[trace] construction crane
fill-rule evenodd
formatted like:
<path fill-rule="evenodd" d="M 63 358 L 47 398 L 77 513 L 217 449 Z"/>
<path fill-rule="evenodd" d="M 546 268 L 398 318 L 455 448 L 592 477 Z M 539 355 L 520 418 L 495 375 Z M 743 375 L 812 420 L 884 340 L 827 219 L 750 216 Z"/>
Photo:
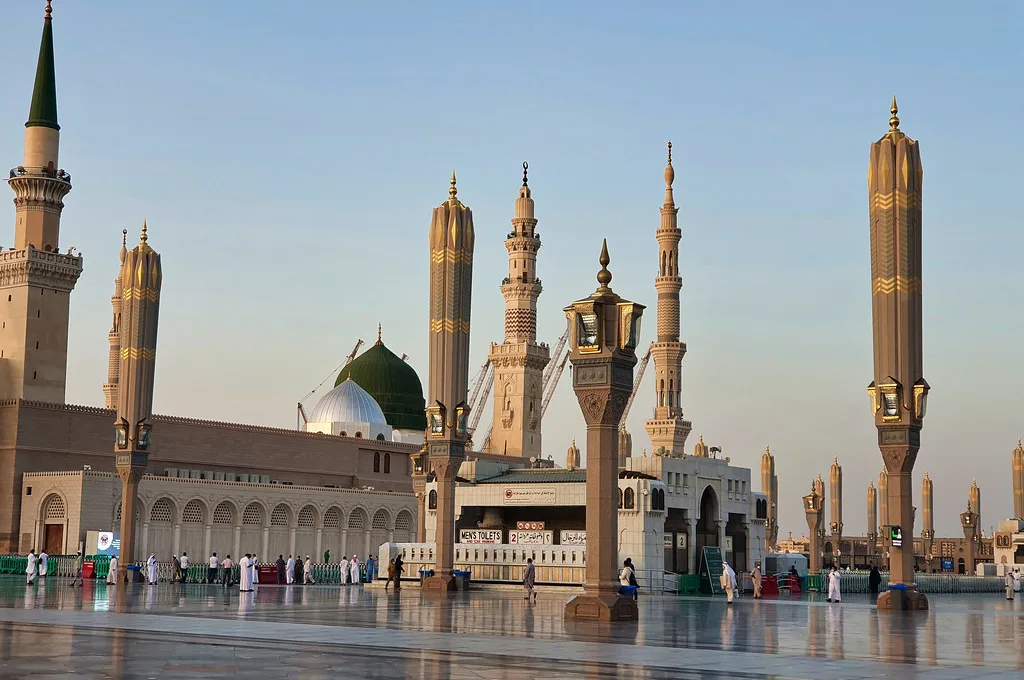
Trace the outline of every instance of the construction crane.
<path fill-rule="evenodd" d="M 297 405 L 297 430 L 302 430 L 303 426 L 308 423 L 308 419 L 302 404 L 308 399 L 325 383 L 333 377 L 337 375 L 339 371 L 346 367 L 349 363 L 353 361 L 360 348 L 365 342 L 361 339 L 357 339 L 352 351 L 346 357 L 342 364 L 329 374 L 320 384 L 301 399 Z"/>
<path fill-rule="evenodd" d="M 480 375 L 476 383 L 471 397 L 469 403 L 471 408 L 470 413 L 470 421 L 467 428 L 470 439 L 476 430 L 484 411 L 484 407 L 491 392 L 493 386 L 494 376 L 493 365 L 488 359 L 481 369 Z"/>
<path fill-rule="evenodd" d="M 627 417 L 635 397 L 638 391 L 647 366 L 651 356 L 650 347 L 641 361 L 635 377 L 633 388 L 620 420 L 620 429 L 624 429 Z"/>
<path fill-rule="evenodd" d="M 564 349 L 568 339 L 568 328 L 560 337 L 554 349 L 549 356 L 556 358 L 562 355 L 561 354 Z M 549 362 L 543 373 L 543 382 L 542 393 L 546 392 L 550 379 L 556 369 L 556 362 Z"/>
<path fill-rule="evenodd" d="M 557 367 L 553 369 L 553 373 L 545 383 L 542 391 L 543 395 L 541 410 L 541 418 L 544 416 L 552 398 L 569 357 L 570 353 L 567 349 L 559 362 L 557 363 Z"/>

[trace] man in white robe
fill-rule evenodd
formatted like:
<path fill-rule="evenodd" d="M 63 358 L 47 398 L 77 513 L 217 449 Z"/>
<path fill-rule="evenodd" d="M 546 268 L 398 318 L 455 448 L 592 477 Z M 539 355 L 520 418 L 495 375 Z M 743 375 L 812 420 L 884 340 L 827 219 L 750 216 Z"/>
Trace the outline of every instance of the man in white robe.
<path fill-rule="evenodd" d="M 833 568 L 828 577 L 828 589 L 827 602 L 840 602 L 841 598 L 840 587 L 840 573 L 837 566 L 833 564 Z"/>
<path fill-rule="evenodd" d="M 117 583 L 118 559 L 116 555 L 111 557 L 109 564 L 109 568 L 106 580 L 106 584 L 111 585 L 116 585 Z"/>
<path fill-rule="evenodd" d="M 311 559 L 308 554 L 305 559 L 304 566 L 304 584 L 314 584 L 316 583 L 312 575 L 312 564 Z"/>
<path fill-rule="evenodd" d="M 48 555 L 45 550 L 40 551 L 39 558 L 38 569 L 40 578 L 46 577 L 48 572 Z"/>
<path fill-rule="evenodd" d="M 723 562 L 723 571 L 720 579 L 720 583 L 727 595 L 727 603 L 731 604 L 733 602 L 737 589 L 736 573 L 727 562 Z"/>
<path fill-rule="evenodd" d="M 249 554 L 245 554 L 239 561 L 240 573 L 240 592 L 252 592 L 252 575 L 250 558 Z"/>
<path fill-rule="evenodd" d="M 290 554 L 286 564 L 286 584 L 293 584 L 294 580 L 295 560 L 291 554 Z"/>
<path fill-rule="evenodd" d="M 157 562 L 154 554 L 151 554 L 147 561 L 148 579 L 149 585 L 157 585 Z"/>
<path fill-rule="evenodd" d="M 357 555 L 354 554 L 349 566 L 351 581 L 352 585 L 358 585 L 360 581 L 359 563 Z"/>
<path fill-rule="evenodd" d="M 341 585 L 345 585 L 348 583 L 349 573 L 349 562 L 347 556 L 343 556 L 342 560 L 340 562 L 340 581 Z"/>
<path fill-rule="evenodd" d="M 37 566 L 38 558 L 33 548 L 28 555 L 27 562 L 27 568 L 26 572 L 27 578 L 27 585 L 32 585 L 37 575 Z"/>
<path fill-rule="evenodd" d="M 251 581 L 251 585 L 254 586 L 259 583 L 258 574 L 258 566 L 259 564 L 257 555 L 253 554 L 250 561 Z"/>

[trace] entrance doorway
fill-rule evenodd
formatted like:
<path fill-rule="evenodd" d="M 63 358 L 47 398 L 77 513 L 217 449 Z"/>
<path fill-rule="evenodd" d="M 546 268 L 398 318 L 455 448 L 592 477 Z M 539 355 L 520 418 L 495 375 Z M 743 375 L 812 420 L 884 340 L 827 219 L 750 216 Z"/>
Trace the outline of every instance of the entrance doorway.
<path fill-rule="evenodd" d="M 718 510 L 717 497 L 712 487 L 707 486 L 702 494 L 700 504 L 700 512 L 695 531 L 695 546 L 697 559 L 699 560 L 704 547 L 719 547 L 718 524 Z"/>
<path fill-rule="evenodd" d="M 58 555 L 63 554 L 63 540 L 64 528 L 63 524 L 45 524 L 45 531 L 44 550 L 51 555 Z"/>

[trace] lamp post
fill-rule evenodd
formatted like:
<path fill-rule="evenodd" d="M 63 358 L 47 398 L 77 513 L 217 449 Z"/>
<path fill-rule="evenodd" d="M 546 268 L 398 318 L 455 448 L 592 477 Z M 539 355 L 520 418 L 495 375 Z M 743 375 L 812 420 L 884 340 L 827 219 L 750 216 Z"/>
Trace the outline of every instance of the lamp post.
<path fill-rule="evenodd" d="M 811 493 L 803 497 L 803 504 L 809 531 L 809 573 L 816 574 L 822 569 L 822 541 L 824 533 L 822 528 L 823 506 L 824 497 L 820 496 L 812 482 Z"/>
<path fill-rule="evenodd" d="M 618 552 L 617 543 L 618 425 L 632 390 L 633 369 L 637 361 L 635 349 L 639 340 L 640 320 L 645 306 L 622 299 L 609 286 L 612 276 L 607 267 L 610 261 L 605 241 L 599 261 L 602 267 L 597 276 L 599 287 L 591 296 L 575 302 L 564 309 L 568 321 L 574 389 L 587 425 L 586 558 L 584 593 L 575 597 L 565 605 L 565 619 L 604 621 L 636 620 L 639 614 L 634 599 L 620 596 L 617 575 Z"/>

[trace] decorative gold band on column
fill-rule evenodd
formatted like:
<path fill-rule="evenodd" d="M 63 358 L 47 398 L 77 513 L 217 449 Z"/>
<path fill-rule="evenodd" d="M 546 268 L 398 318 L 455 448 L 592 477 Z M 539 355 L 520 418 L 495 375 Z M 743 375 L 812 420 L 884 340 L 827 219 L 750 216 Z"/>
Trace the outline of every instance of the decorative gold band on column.
<path fill-rule="evenodd" d="M 443 331 L 449 333 L 460 332 L 468 335 L 470 331 L 470 321 L 446 319 L 431 319 L 431 331 L 434 333 L 439 333 Z"/>
<path fill-rule="evenodd" d="M 120 353 L 121 359 L 130 359 L 155 360 L 155 350 L 144 348 L 122 348 Z"/>
<path fill-rule="evenodd" d="M 160 293 L 158 289 L 147 287 L 134 287 L 130 286 L 124 289 L 122 296 L 124 300 L 129 300 L 133 299 L 146 300 L 154 302 L 158 301 Z"/>
<path fill-rule="evenodd" d="M 443 262 L 472 264 L 474 253 L 462 250 L 455 250 L 444 248 L 446 249 L 438 249 L 431 252 L 431 260 L 434 264 Z"/>
<path fill-rule="evenodd" d="M 897 276 L 889 278 L 879 277 L 873 281 L 872 290 L 873 295 L 898 293 L 922 293 L 922 287 L 921 279 L 918 277 L 910 277 Z"/>

